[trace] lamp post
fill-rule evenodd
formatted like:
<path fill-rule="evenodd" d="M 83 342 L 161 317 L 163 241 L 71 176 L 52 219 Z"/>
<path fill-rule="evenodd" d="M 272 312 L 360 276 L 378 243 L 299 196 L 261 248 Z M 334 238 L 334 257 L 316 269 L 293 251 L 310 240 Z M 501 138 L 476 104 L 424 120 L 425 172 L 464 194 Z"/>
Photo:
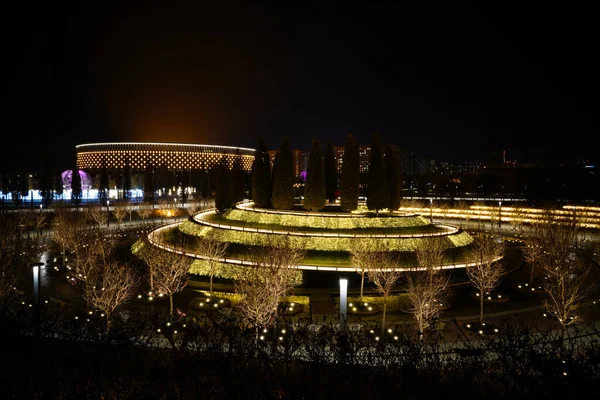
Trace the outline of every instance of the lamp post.
<path fill-rule="evenodd" d="M 340 352 L 340 364 L 345 364 L 345 362 L 347 351 L 347 290 L 348 280 L 345 278 L 340 278 L 340 334 L 339 338 Z"/>
<path fill-rule="evenodd" d="M 430 223 L 433 223 L 432 214 L 433 204 L 433 200 L 434 199 L 430 198 Z"/>
<path fill-rule="evenodd" d="M 109 207 L 110 202 L 108 199 L 106 203 L 107 207 L 107 227 L 109 227 L 110 212 L 110 208 Z"/>
<path fill-rule="evenodd" d="M 347 322 L 347 290 L 348 280 L 345 278 L 340 278 L 339 283 L 340 281 L 340 330 L 342 334 L 346 334 Z"/>
<path fill-rule="evenodd" d="M 39 302 L 40 280 L 40 268 L 45 265 L 39 261 L 35 263 L 31 263 L 30 266 L 32 268 L 33 282 L 33 295 L 34 317 L 34 322 L 35 336 L 38 337 L 40 332 L 40 309 Z"/>
<path fill-rule="evenodd" d="M 502 201 L 500 199 L 499 204 L 499 210 L 498 219 L 499 217 L 498 222 L 498 228 L 501 228 L 501 205 Z"/>

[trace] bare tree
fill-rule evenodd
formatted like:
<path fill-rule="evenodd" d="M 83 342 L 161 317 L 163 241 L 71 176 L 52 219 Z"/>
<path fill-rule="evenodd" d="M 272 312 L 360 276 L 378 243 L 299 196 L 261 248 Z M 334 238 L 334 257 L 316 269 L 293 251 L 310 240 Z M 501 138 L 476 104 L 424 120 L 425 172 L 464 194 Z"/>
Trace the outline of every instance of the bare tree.
<path fill-rule="evenodd" d="M 491 234 L 483 234 L 474 241 L 474 246 L 472 250 L 472 258 L 476 265 L 468 267 L 466 271 L 472 286 L 476 288 L 479 292 L 480 308 L 480 323 L 483 323 L 483 318 L 484 312 L 483 310 L 484 296 L 497 287 L 500 283 L 502 278 L 505 274 L 505 269 L 503 264 L 498 260 L 504 255 L 504 243 L 500 235 L 493 233 Z"/>
<path fill-rule="evenodd" d="M 104 207 L 98 204 L 91 204 L 84 208 L 84 214 L 86 218 L 96 224 L 98 228 L 108 223 L 109 213 Z"/>
<path fill-rule="evenodd" d="M 369 251 L 364 241 L 360 240 L 355 240 L 352 245 L 350 252 L 352 265 L 354 266 L 356 271 L 361 277 L 360 296 L 361 302 L 363 297 L 364 291 L 364 285 L 365 277 L 370 265 L 371 261 L 371 251 Z"/>
<path fill-rule="evenodd" d="M 595 242 L 592 246 L 592 257 L 595 263 L 600 264 L 600 244 L 599 242 Z"/>
<path fill-rule="evenodd" d="M 136 211 L 140 217 L 141 217 L 143 222 L 145 223 L 146 219 L 150 217 L 152 214 L 154 210 L 153 204 L 146 202 L 142 203 L 140 203 L 137 210 Z"/>
<path fill-rule="evenodd" d="M 164 294 L 169 296 L 170 311 L 169 315 L 172 320 L 173 317 L 173 294 L 182 291 L 189 281 L 188 273 L 192 260 L 187 256 L 167 251 L 163 251 L 155 268 L 151 269 L 152 280 L 159 295 Z"/>
<path fill-rule="evenodd" d="M 97 268 L 90 269 L 85 279 L 85 285 L 81 286 L 84 298 L 90 306 L 103 312 L 106 318 L 106 331 L 108 332 L 111 328 L 111 318 L 116 309 L 120 306 L 128 302 L 134 295 L 139 284 L 139 280 L 131 266 L 126 264 L 125 265 L 112 261 Z"/>
<path fill-rule="evenodd" d="M 203 237 L 198 237 L 197 242 L 197 249 L 198 253 L 206 257 L 208 268 L 210 282 L 209 287 L 211 297 L 213 293 L 213 278 L 220 264 L 220 260 L 225 256 L 228 246 L 228 242 L 221 241 L 215 234 Z"/>
<path fill-rule="evenodd" d="M 146 264 L 147 268 L 147 274 L 150 291 L 150 295 L 154 296 L 155 292 L 154 278 L 155 274 L 155 270 L 159 268 L 165 251 L 155 246 L 150 242 L 146 236 L 144 236 L 142 243 L 138 250 L 136 251 L 135 255 L 139 258 Z"/>
<path fill-rule="evenodd" d="M 48 217 L 46 213 L 40 211 L 36 213 L 35 225 L 38 231 L 38 235 L 42 236 L 43 230 L 48 224 Z"/>
<path fill-rule="evenodd" d="M 196 214 L 201 208 L 198 202 L 189 202 L 187 207 L 186 210 L 189 216 L 192 216 Z"/>
<path fill-rule="evenodd" d="M 116 202 L 113 208 L 113 216 L 114 214 L 116 221 L 117 219 L 118 226 L 120 229 L 120 226 L 123 221 L 129 212 L 128 207 L 129 202 Z"/>
<path fill-rule="evenodd" d="M 402 275 L 401 271 L 396 269 L 397 265 L 388 252 L 371 252 L 371 262 L 368 268 L 367 273 L 368 279 L 375 284 L 376 287 L 383 297 L 384 303 L 381 330 L 382 335 L 385 327 L 387 308 L 387 299 L 391 292 Z"/>
<path fill-rule="evenodd" d="M 130 199 L 121 203 L 129 216 L 129 221 L 131 225 L 132 219 L 132 215 L 135 210 L 136 206 L 134 202 Z"/>
<path fill-rule="evenodd" d="M 579 309 L 580 305 L 589 294 L 593 286 L 589 267 L 574 250 L 577 231 L 575 224 L 569 225 L 563 225 L 556 223 L 547 223 L 538 230 L 538 242 L 543 250 L 539 260 L 546 278 L 544 288 L 546 296 L 544 303 L 547 311 L 557 319 L 563 328 L 580 321 L 582 317 Z"/>
<path fill-rule="evenodd" d="M 174 209 L 174 203 L 168 199 L 166 198 L 162 198 L 164 199 L 159 199 L 158 204 L 158 209 L 160 212 L 161 218 L 161 220 L 164 224 L 165 218 L 165 217 L 169 217 L 173 215 L 174 215 L 175 210 Z"/>
<path fill-rule="evenodd" d="M 462 224 L 463 218 L 466 222 L 467 227 L 470 218 L 470 216 L 469 209 L 470 211 L 470 206 L 467 201 L 461 200 L 458 203 L 458 208 L 460 212 L 461 216 L 460 217 L 460 227 L 462 230 L 463 226 L 463 222 Z"/>
<path fill-rule="evenodd" d="M 288 239 L 272 239 L 271 244 L 259 247 L 253 252 L 253 265 L 247 268 L 246 278 L 235 283 L 235 291 L 242 297 L 235 308 L 241 313 L 244 323 L 255 330 L 256 340 L 258 340 L 259 330 L 270 326 L 275 319 L 277 315 L 279 301 L 287 296 L 294 285 L 298 274 L 297 266 L 304 256 L 304 252 L 291 246 Z"/>
<path fill-rule="evenodd" d="M 16 263 L 20 253 L 19 246 L 21 238 L 18 227 L 18 220 L 8 213 L 0 212 L 0 305 L 10 294 L 14 293 L 14 288 L 17 282 Z"/>
<path fill-rule="evenodd" d="M 435 322 L 443 310 L 447 299 L 447 291 L 449 279 L 439 267 L 443 264 L 446 250 L 442 242 L 433 238 L 426 238 L 416 251 L 416 255 L 418 266 L 406 275 L 407 283 L 407 291 L 410 302 L 410 306 L 408 311 L 414 315 L 419 331 L 421 338 L 426 329 L 431 327 Z"/>
<path fill-rule="evenodd" d="M 513 229 L 521 234 L 523 233 L 523 225 L 525 221 L 525 215 L 526 215 L 523 209 L 520 205 L 515 205 L 513 208 L 512 219 Z"/>
<path fill-rule="evenodd" d="M 529 265 L 531 269 L 530 276 L 530 284 L 532 284 L 534 279 L 536 269 L 544 254 L 545 244 L 544 245 L 545 236 L 541 225 L 536 223 L 532 225 L 530 232 L 527 235 L 525 245 L 523 248 L 523 255 L 525 260 Z"/>
<path fill-rule="evenodd" d="M 67 250 L 73 251 L 81 245 L 82 238 L 86 236 L 86 225 L 85 218 L 81 212 L 70 210 L 70 209 L 62 205 L 58 205 L 54 207 L 53 232 L 52 238 L 62 249 L 63 263 L 63 267 L 66 266 L 67 258 Z"/>

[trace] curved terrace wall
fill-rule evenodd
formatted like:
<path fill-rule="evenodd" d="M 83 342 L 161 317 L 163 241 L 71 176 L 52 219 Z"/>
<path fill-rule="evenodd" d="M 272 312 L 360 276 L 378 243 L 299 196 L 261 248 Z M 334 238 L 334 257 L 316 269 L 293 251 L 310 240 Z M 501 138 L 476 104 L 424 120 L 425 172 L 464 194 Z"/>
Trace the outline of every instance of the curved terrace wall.
<path fill-rule="evenodd" d="M 290 245 L 306 250 L 329 251 L 350 251 L 354 240 L 360 240 L 367 245 L 367 251 L 413 251 L 422 246 L 425 240 L 432 237 L 445 242 L 446 248 L 466 246 L 474 240 L 468 233 L 461 231 L 449 234 L 423 234 L 419 236 L 409 236 L 405 237 L 384 235 L 364 235 L 348 237 L 341 237 L 334 233 L 330 235 L 295 232 L 289 232 Z M 287 235 L 288 233 L 283 231 L 267 233 L 237 230 L 222 228 L 218 228 L 187 221 L 178 226 L 181 232 L 191 236 L 206 236 L 216 230 L 219 240 L 246 245 L 255 245 L 269 242 L 269 237 L 275 234 L 282 234 Z"/>

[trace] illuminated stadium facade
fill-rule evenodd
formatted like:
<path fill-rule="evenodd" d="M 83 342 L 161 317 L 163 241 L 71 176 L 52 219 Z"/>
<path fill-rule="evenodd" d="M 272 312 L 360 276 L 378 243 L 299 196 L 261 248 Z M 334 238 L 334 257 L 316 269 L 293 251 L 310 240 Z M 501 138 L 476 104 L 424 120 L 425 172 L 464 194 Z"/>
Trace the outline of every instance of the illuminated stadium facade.
<path fill-rule="evenodd" d="M 157 168 L 165 168 L 170 171 L 192 171 L 197 170 L 204 171 L 211 170 L 221 159 L 225 159 L 227 165 L 232 166 L 235 158 L 239 157 L 244 171 L 250 171 L 254 156 L 254 149 L 235 147 L 194 144 L 164 143 L 124 142 L 120 143 L 100 143 L 82 144 L 76 146 L 78 168 L 86 170 L 92 170 L 104 168 L 115 169 L 121 169 L 129 166 L 132 171 L 143 171 L 150 167 Z"/>
<path fill-rule="evenodd" d="M 163 196 L 181 197 L 183 200 L 189 196 L 209 197 L 216 188 L 216 166 L 223 162 L 231 170 L 237 165 L 247 176 L 251 169 L 254 158 L 255 149 L 236 147 L 194 144 L 142 142 L 84 143 L 76 146 L 76 160 L 78 168 L 87 172 L 93 177 L 95 182 L 94 189 L 105 188 L 108 192 L 108 198 L 115 199 L 124 198 L 123 193 L 127 185 L 132 198 L 144 197 L 148 199 Z M 89 198 L 98 197 L 97 190 L 90 190 Z M 105 182 L 103 187 L 101 181 Z"/>

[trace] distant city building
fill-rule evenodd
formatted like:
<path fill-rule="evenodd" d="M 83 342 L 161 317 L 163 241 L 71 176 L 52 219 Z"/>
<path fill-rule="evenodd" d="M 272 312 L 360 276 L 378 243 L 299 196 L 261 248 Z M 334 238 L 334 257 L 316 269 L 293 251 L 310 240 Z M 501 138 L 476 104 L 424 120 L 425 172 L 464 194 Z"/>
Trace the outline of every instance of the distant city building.
<path fill-rule="evenodd" d="M 369 145 L 363 145 L 359 147 L 359 172 L 362 174 L 367 173 L 369 169 L 370 157 L 371 149 Z M 342 165 L 345 146 L 334 146 L 334 151 L 336 160 L 337 172 L 340 175 L 342 171 Z"/>
<path fill-rule="evenodd" d="M 302 179 L 303 175 L 305 178 L 310 152 L 308 151 L 296 149 L 292 151 L 294 173 L 294 177 Z M 274 161 L 277 151 L 278 150 L 269 150 L 268 152 L 271 164 L 272 169 Z"/>

